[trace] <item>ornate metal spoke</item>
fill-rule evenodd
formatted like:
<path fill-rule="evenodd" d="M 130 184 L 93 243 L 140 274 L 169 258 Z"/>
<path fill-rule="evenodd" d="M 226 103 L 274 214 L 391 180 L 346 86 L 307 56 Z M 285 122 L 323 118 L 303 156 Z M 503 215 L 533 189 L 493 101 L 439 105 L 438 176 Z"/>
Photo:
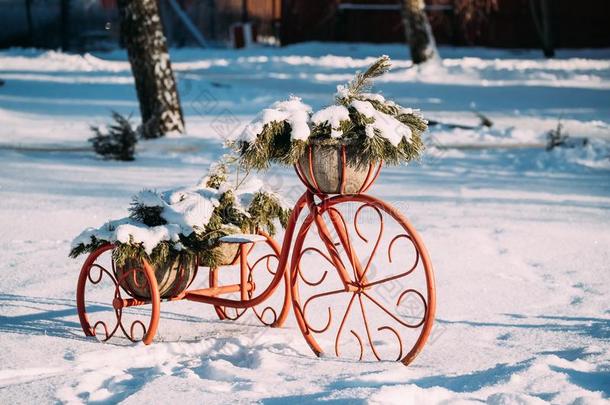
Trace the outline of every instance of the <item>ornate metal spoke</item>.
<path fill-rule="evenodd" d="M 402 325 L 408 328 L 417 328 L 422 325 L 425 319 L 425 313 L 423 319 L 422 317 L 422 321 L 417 324 L 413 325 L 408 324 L 403 321 L 390 312 L 387 308 L 381 304 L 374 298 L 371 296 L 365 291 L 363 291 L 363 295 L 365 296 L 383 311 L 396 321 Z M 402 298 L 402 293 L 401 296 Z"/>
<path fill-rule="evenodd" d="M 264 260 L 266 260 L 266 268 L 268 272 L 272 275 L 275 275 L 275 271 L 272 271 L 269 266 L 269 259 L 274 258 L 278 259 L 276 254 L 271 253 L 263 256 L 255 261 L 254 264 L 250 265 L 248 263 L 249 271 L 250 272 L 252 272 L 257 265 Z"/>
<path fill-rule="evenodd" d="M 353 249 L 348 230 L 346 221 L 341 213 L 335 208 L 331 207 L 327 211 L 330 218 L 338 234 L 340 241 L 339 243 L 334 243 L 334 246 L 342 245 L 347 255 L 351 265 L 354 277 L 354 279 L 359 279 L 359 275 L 360 263 L 357 261 L 359 260 Z M 340 220 L 341 228 L 338 228 L 333 218 L 337 218 Z M 343 238 L 341 237 L 343 233 Z"/>
<path fill-rule="evenodd" d="M 422 320 L 415 326 L 413 327 L 418 327 L 422 325 L 426 318 L 426 316 L 428 308 L 426 301 L 423 295 L 418 291 L 414 289 L 407 289 L 400 294 L 397 300 L 396 305 L 397 309 L 400 306 L 402 298 L 407 294 L 410 293 L 415 293 L 420 299 L 421 300 L 424 307 L 423 315 L 422 316 Z"/>
<path fill-rule="evenodd" d="M 320 298 L 327 296 L 338 294 L 343 292 L 346 290 L 341 289 L 322 293 L 311 296 L 305 303 L 302 308 L 303 317 L 305 322 L 310 330 L 316 333 L 322 333 L 326 331 L 330 326 L 332 322 L 332 311 L 330 305 L 328 308 L 328 320 L 327 325 L 320 329 L 316 329 L 312 327 L 307 320 L 306 313 L 307 306 L 314 300 Z"/>
<path fill-rule="evenodd" d="M 354 216 L 354 227 L 359 237 L 367 243 L 368 243 L 368 239 L 363 236 L 360 231 L 358 227 L 358 220 L 361 212 L 364 208 L 369 207 L 375 210 L 378 215 L 379 221 L 379 229 L 376 241 L 371 252 L 365 268 L 360 276 L 358 281 L 361 282 L 366 279 L 366 275 L 374 258 L 381 241 L 384 229 L 384 225 L 383 216 L 381 212 L 377 207 L 370 204 L 364 204 L 359 207 Z"/>
<path fill-rule="evenodd" d="M 358 298 L 362 316 L 363 321 L 368 341 L 372 351 L 377 360 L 381 360 L 381 358 L 377 352 L 375 345 L 372 340 L 369 328 L 368 321 L 364 307 L 364 305 L 362 299 L 361 294 L 358 294 Z"/>
<path fill-rule="evenodd" d="M 391 264 L 392 260 L 391 252 L 395 241 L 401 238 L 405 238 L 409 240 L 414 246 L 416 255 L 414 264 L 406 271 L 402 273 L 396 275 L 373 281 L 363 284 L 363 288 L 368 288 L 377 285 L 405 277 L 412 273 L 417 267 L 419 263 L 420 257 L 419 251 L 416 248 L 412 239 L 409 235 L 401 234 L 394 237 L 390 243 L 388 247 L 388 259 Z"/>
<path fill-rule="evenodd" d="M 277 313 L 276 313 L 275 309 L 270 306 L 266 306 L 260 314 L 259 313 L 255 307 L 252 308 L 254 313 L 261 323 L 262 323 L 266 326 L 270 326 L 274 324 L 277 321 L 278 317 Z M 269 311 L 273 314 L 273 319 L 270 323 L 264 320 L 265 314 L 268 310 Z"/>
<path fill-rule="evenodd" d="M 319 355 L 325 352 L 322 343 L 334 338 L 334 352 L 338 357 L 345 349 L 346 339 L 344 331 L 349 330 L 359 347 L 362 360 L 366 345 L 370 346 L 373 358 L 379 360 L 390 357 L 409 364 L 421 349 L 431 332 L 435 303 L 434 282 L 431 263 L 422 241 L 413 226 L 395 208 L 379 199 L 363 194 L 317 195 L 307 191 L 306 196 L 310 212 L 297 235 L 291 268 L 293 300 L 298 325 L 305 339 L 314 352 Z M 305 266 L 302 262 L 303 253 L 316 252 L 335 268 L 341 281 L 341 287 L 330 282 L 332 270 L 325 271 L 319 279 L 311 280 L 303 277 Z M 424 305 L 423 319 L 414 321 L 400 312 L 409 293 L 414 293 Z M 423 262 L 421 275 L 424 279 L 425 286 L 420 293 L 412 288 L 405 290 L 400 280 L 414 273 Z M 403 266 L 402 257 L 397 260 L 397 243 L 406 238 L 414 249 L 414 259 Z M 320 241 L 326 249 L 304 246 L 311 237 L 310 224 L 315 221 Z M 322 297 L 329 297 L 322 307 L 317 306 L 314 321 L 322 323 L 321 327 L 312 328 L 306 316 L 314 314 L 310 304 Z M 378 296 L 385 282 L 389 290 L 399 293 L 397 299 L 387 303 Z M 326 213 L 339 238 L 341 249 L 333 241 L 323 217 Z M 300 291 L 299 285 L 320 288 L 329 292 Z M 335 310 L 341 317 L 337 328 L 331 328 Z M 354 212 L 349 217 L 343 215 L 347 211 L 339 209 L 345 205 L 349 208 L 354 207 Z M 351 314 L 357 296 L 360 315 Z M 346 255 L 352 266 L 354 274 L 343 265 Z M 345 294 L 345 305 L 333 295 Z M 361 247 L 371 252 L 365 259 Z M 420 283 L 419 272 L 413 283 Z M 376 225 L 368 226 L 371 218 Z M 323 319 L 323 312 L 327 312 L 327 319 Z M 422 329 L 407 333 L 408 329 Z M 383 245 L 387 252 L 380 253 Z M 356 237 L 349 234 L 355 231 Z"/>
<path fill-rule="evenodd" d="M 97 264 L 93 264 L 89 269 L 88 272 L 87 277 L 90 282 L 95 285 L 100 283 L 102 279 L 104 274 L 106 274 L 115 282 L 114 278 L 111 273 L 102 266 Z M 97 279 L 93 279 L 91 275 L 91 271 L 93 268 L 97 268 L 99 271 Z"/>
<path fill-rule="evenodd" d="M 112 256 L 112 245 L 104 245 L 91 254 L 83 266 L 77 288 L 77 303 L 81 324 L 86 334 L 96 336 L 102 341 L 107 341 L 114 337 L 119 330 L 129 341 L 144 340 L 149 344 L 153 337 L 147 335 L 148 329 L 155 330 L 158 320 L 158 300 L 153 305 L 153 315 L 142 315 L 143 319 L 132 320 L 128 329 L 125 324 L 126 320 L 125 311 L 131 304 L 123 304 L 128 301 L 123 299 L 121 291 L 129 292 L 121 284 L 133 279 L 134 285 L 146 288 L 152 288 L 149 278 L 155 277 L 154 272 L 148 264 L 140 266 L 128 266 L 127 270 L 122 273 L 118 272 Z M 92 292 L 102 293 L 109 288 L 111 294 L 110 311 L 96 312 L 92 314 L 87 313 L 86 297 Z M 109 255 L 112 271 L 98 263 L 102 254 Z M 143 329 L 143 334 L 141 338 L 136 338 L 136 328 Z M 138 301 L 137 305 L 147 304 L 151 301 Z M 146 317 L 150 316 L 150 326 L 146 322 Z M 91 315 L 95 315 L 94 321 L 88 320 Z M 138 277 L 138 272 L 142 273 L 145 277 Z M 134 315 L 140 313 L 135 309 Z M 114 320 L 105 319 L 111 316 Z M 144 266 L 148 266 L 148 270 L 144 270 Z M 152 280 L 156 288 L 156 280 Z M 103 282 L 107 276 L 108 281 Z"/>
<path fill-rule="evenodd" d="M 395 338 L 396 337 L 399 344 L 399 353 L 397 359 L 396 357 L 396 361 L 400 361 L 402 359 L 403 355 L 403 343 L 399 333 L 393 328 L 389 326 L 383 326 L 376 329 L 379 331 L 387 330 L 394 334 Z"/>
<path fill-rule="evenodd" d="M 315 223 L 319 238 L 321 239 L 329 254 L 334 267 L 337 267 L 333 259 L 337 261 L 338 265 L 344 268 L 346 268 L 336 247 L 336 243 L 332 241 L 332 240 L 328 232 L 328 228 L 321 213 L 318 207 L 314 206 L 314 210 L 310 215 L 315 219 L 319 219 Z M 302 226 L 306 226 L 305 222 Z M 301 257 L 299 257 L 300 262 Z"/>
<path fill-rule="evenodd" d="M 358 334 L 353 330 L 350 330 L 351 334 L 355 337 L 359 344 L 360 351 L 358 360 L 361 361 L 363 358 L 364 350 L 364 346 L 362 340 Z"/>
<path fill-rule="evenodd" d="M 226 319 L 233 321 L 238 320 L 247 310 L 247 308 L 241 310 L 241 311 L 237 308 L 230 307 L 231 310 L 232 308 L 235 314 L 234 316 L 230 316 L 226 310 L 230 308 L 224 307 L 219 307 L 223 314 Z"/>
<path fill-rule="evenodd" d="M 340 357 L 339 350 L 339 341 L 341 333 L 348 315 L 350 311 L 352 305 L 355 298 L 355 294 L 352 294 L 352 296 L 348 304 L 345 312 L 342 318 L 342 320 L 338 330 L 336 334 L 335 341 L 335 354 Z M 360 342 L 361 348 L 361 357 L 363 351 L 362 346 L 362 342 L 361 342 L 359 337 L 356 335 L 359 342 Z M 354 335 L 355 334 L 353 330 L 351 331 Z"/>
<path fill-rule="evenodd" d="M 94 324 L 93 329 L 93 331 L 96 336 L 97 336 L 97 330 L 99 325 L 101 325 L 103 327 L 105 334 L 105 338 L 101 340 L 104 341 L 106 341 L 110 339 L 112 336 L 112 334 L 109 334 L 107 326 L 105 322 L 103 321 L 98 321 Z M 115 329 L 112 331 L 116 330 L 116 326 Z"/>
<path fill-rule="evenodd" d="M 277 321 L 278 317 L 277 313 L 273 307 L 269 306 L 265 306 L 260 314 L 255 305 L 254 307 L 253 305 L 252 310 L 257 318 L 263 325 L 267 326 L 271 326 Z M 254 283 L 253 274 L 253 268 L 256 264 L 251 267 L 249 265 L 248 283 Z M 271 322 L 264 321 L 265 314 L 270 311 L 273 317 Z M 249 299 L 252 299 L 253 293 L 252 289 L 248 293 Z M 271 273 L 271 274 L 275 275 L 275 272 Z M 275 255 L 272 256 L 276 257 Z"/>
<path fill-rule="evenodd" d="M 298 274 L 305 283 L 310 286 L 317 286 L 324 282 L 329 271 L 325 270 L 323 274 L 319 280 L 315 282 L 308 280 L 303 274 L 301 268 L 300 261 L 304 254 L 310 251 L 318 253 L 332 265 L 333 265 L 332 260 L 319 249 L 314 247 L 308 247 L 301 252 L 297 269 Z"/>
<path fill-rule="evenodd" d="M 138 341 L 137 340 L 134 335 L 134 330 L 136 325 L 140 326 L 142 330 L 142 337 L 146 335 L 146 331 L 147 331 L 146 327 L 143 322 L 142 323 L 140 320 L 136 320 L 131 323 L 130 329 L 130 333 L 128 337 L 132 342 Z"/>

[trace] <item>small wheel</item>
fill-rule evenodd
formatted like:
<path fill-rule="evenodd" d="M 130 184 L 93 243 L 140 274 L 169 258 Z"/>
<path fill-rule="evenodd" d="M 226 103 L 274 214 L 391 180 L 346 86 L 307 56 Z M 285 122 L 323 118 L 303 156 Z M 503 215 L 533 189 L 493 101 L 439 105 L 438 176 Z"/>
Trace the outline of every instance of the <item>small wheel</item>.
<path fill-rule="evenodd" d="M 314 204 L 313 196 L 309 195 L 310 212 L 297 234 L 291 261 L 291 290 L 294 310 L 300 330 L 313 351 L 318 355 L 326 353 L 359 359 L 396 360 L 408 365 L 422 349 L 432 329 L 435 307 L 435 291 L 432 265 L 423 242 L 411 224 L 396 209 L 376 198 L 361 194 L 335 196 Z"/>
<path fill-rule="evenodd" d="M 77 306 L 80 323 L 86 336 L 96 336 L 101 342 L 106 342 L 112 338 L 121 336 L 132 342 L 142 341 L 146 344 L 150 344 L 153 340 L 157 329 L 160 311 L 160 298 L 156 280 L 152 266 L 144 260 L 141 266 L 136 266 L 118 276 L 112 254 L 114 246 L 110 244 L 105 244 L 90 254 L 81 268 L 77 286 Z M 139 287 L 147 289 L 151 298 L 144 301 L 132 298 L 125 291 L 121 285 L 124 277 L 133 277 L 133 282 L 142 283 Z"/>
<path fill-rule="evenodd" d="M 215 305 L 214 308 L 220 320 L 237 320 L 248 314 L 255 322 L 272 327 L 281 327 L 290 311 L 289 287 L 289 278 L 284 274 L 283 281 L 279 283 L 274 293 L 261 304 L 247 308 L 237 308 Z M 269 287 L 277 271 L 283 271 L 278 268 L 280 260 L 280 248 L 275 240 L 265 233 L 259 233 L 265 237 L 265 241 L 252 244 L 246 247 L 248 251 L 247 258 L 247 268 L 248 281 L 255 286 L 247 294 L 249 300 Z M 230 284 L 237 284 L 240 280 L 239 257 L 233 265 L 209 268 L 209 287 L 215 287 Z M 221 297 L 240 300 L 240 293 L 231 293 Z"/>

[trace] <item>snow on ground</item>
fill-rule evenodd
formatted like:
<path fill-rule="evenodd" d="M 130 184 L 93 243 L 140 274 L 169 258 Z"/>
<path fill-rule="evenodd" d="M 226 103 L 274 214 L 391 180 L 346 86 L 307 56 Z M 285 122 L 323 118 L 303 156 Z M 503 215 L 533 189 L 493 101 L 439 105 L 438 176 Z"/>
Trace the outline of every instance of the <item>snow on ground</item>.
<path fill-rule="evenodd" d="M 0 403 L 157 402 L 207 403 L 224 402 L 296 403 L 326 401 L 341 403 L 451 403 L 534 404 L 544 402 L 589 404 L 608 403 L 610 385 L 610 50 L 559 51 L 557 60 L 542 60 L 537 52 L 476 49 L 440 49 L 444 58 L 439 65 L 412 68 L 401 45 L 312 44 L 277 49 L 225 50 L 171 50 L 187 120 L 188 135 L 139 144 L 137 161 L 130 163 L 102 162 L 85 149 L 90 125 L 104 124 L 113 110 L 137 116 L 137 104 L 128 65 L 122 52 L 82 56 L 32 50 L 0 51 L 0 120 Z M 97 343 L 83 336 L 75 311 L 75 282 L 82 260 L 67 259 L 71 239 L 83 229 L 124 215 L 130 196 L 145 188 L 163 189 L 194 184 L 221 153 L 221 139 L 237 133 L 263 108 L 294 93 L 316 109 L 331 103 L 335 85 L 385 52 L 395 59 L 395 70 L 377 86 L 387 96 L 406 106 L 421 108 L 428 117 L 447 123 L 478 125 L 473 109 L 482 112 L 495 123 L 490 129 L 456 129 L 435 126 L 428 137 L 429 149 L 421 164 L 385 169 L 371 192 L 398 207 L 412 222 L 425 240 L 435 266 L 438 302 L 437 321 L 430 341 L 412 365 L 314 357 L 299 333 L 292 314 L 284 329 L 267 329 L 246 323 L 218 321 L 212 307 L 185 302 L 163 304 L 158 339 L 152 346 Z M 290 170 L 273 169 L 266 177 L 268 184 L 294 200 L 303 189 Z M 587 137 L 587 145 L 544 151 L 546 131 L 556 127 L 559 119 L 578 146 Z"/>

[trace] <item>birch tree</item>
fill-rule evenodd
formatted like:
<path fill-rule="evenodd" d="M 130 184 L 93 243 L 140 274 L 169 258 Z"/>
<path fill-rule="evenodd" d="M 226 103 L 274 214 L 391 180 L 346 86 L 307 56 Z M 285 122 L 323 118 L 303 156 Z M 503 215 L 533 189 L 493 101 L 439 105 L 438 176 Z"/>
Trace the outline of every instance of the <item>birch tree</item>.
<path fill-rule="evenodd" d="M 158 138 L 171 131 L 184 132 L 184 123 L 182 111 L 168 52 L 166 40 L 163 31 L 158 6 L 156 0 L 118 0 L 118 4 L 121 23 L 121 39 L 127 50 L 139 102 L 142 121 L 141 134 L 143 138 Z"/>
<path fill-rule="evenodd" d="M 468 44 L 474 44 L 483 37 L 491 24 L 490 19 L 492 14 L 498 10 L 498 0 L 454 0 L 454 10 L 455 14 L 461 23 L 464 37 Z"/>
<path fill-rule="evenodd" d="M 412 61 L 416 64 L 420 64 L 429 60 L 437 57 L 437 52 L 432 30 L 425 12 L 425 5 L 424 0 L 401 0 L 402 4 L 401 10 L 406 39 L 410 48 Z"/>
<path fill-rule="evenodd" d="M 537 32 L 541 42 L 543 52 L 545 57 L 550 58 L 554 57 L 555 53 L 553 41 L 552 29 L 551 0 L 530 0 L 529 2 L 532 15 Z"/>

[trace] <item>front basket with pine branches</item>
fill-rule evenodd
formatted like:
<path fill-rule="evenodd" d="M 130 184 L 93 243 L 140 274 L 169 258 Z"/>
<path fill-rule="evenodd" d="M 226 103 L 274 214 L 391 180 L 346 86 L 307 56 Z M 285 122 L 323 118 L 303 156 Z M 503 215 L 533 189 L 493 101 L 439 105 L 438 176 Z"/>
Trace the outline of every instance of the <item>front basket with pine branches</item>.
<path fill-rule="evenodd" d="M 427 130 L 427 122 L 418 110 L 403 107 L 379 94 L 369 92 L 374 80 L 387 72 L 391 65 L 389 57 L 381 56 L 366 71 L 357 73 L 353 79 L 345 85 L 337 86 L 336 104 L 311 114 L 311 108 L 293 96 L 289 101 L 276 103 L 261 113 L 232 144 L 239 155 L 241 164 L 245 169 L 267 170 L 273 162 L 283 165 L 294 165 L 306 152 L 308 144 L 346 145 L 348 164 L 360 167 L 373 163 L 382 162 L 387 165 L 397 165 L 409 162 L 419 157 L 423 151 L 422 133 Z M 297 132 L 295 127 L 307 125 L 308 132 L 305 137 L 301 130 Z M 285 108 L 283 103 L 291 103 L 290 109 Z"/>

